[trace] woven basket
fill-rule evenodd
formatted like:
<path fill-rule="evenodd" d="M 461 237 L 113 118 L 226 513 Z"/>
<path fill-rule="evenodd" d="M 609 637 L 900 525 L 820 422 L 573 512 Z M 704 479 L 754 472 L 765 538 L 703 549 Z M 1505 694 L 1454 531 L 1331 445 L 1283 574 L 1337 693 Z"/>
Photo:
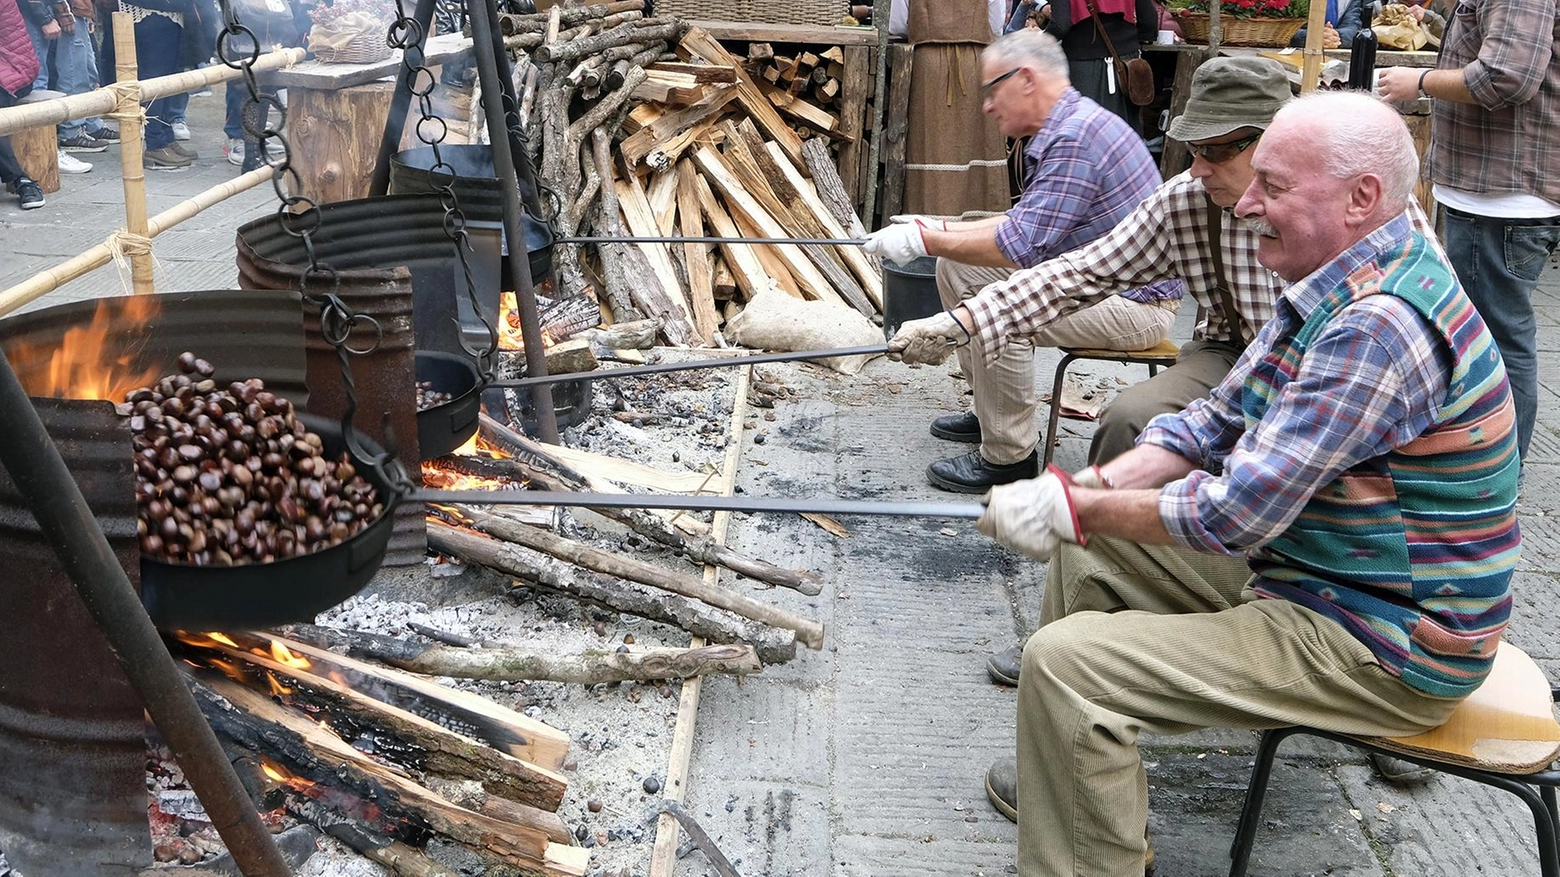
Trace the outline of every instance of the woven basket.
<path fill-rule="evenodd" d="M 1221 15 L 1221 45 L 1264 47 L 1287 47 L 1294 36 L 1305 23 L 1305 19 L 1295 18 L 1237 18 L 1231 15 Z M 1208 43 L 1210 34 L 1210 16 L 1206 13 L 1187 12 L 1178 15 L 1186 40 L 1191 43 Z"/>
<path fill-rule="evenodd" d="M 384 32 L 376 33 L 361 33 L 353 37 L 343 45 L 312 47 L 318 61 L 340 63 L 374 63 L 390 57 L 393 51 L 387 43 Z"/>
<path fill-rule="evenodd" d="M 655 0 L 656 15 L 673 15 L 686 19 L 754 23 L 828 26 L 836 24 L 848 10 L 848 4 L 837 0 L 787 0 L 783 3 L 772 0 Z"/>

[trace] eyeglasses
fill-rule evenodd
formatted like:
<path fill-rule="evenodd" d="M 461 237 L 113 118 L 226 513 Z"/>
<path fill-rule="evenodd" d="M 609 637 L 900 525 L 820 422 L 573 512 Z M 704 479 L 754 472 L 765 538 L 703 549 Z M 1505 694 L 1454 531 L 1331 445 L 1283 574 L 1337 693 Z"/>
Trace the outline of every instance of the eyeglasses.
<path fill-rule="evenodd" d="M 1261 132 L 1233 142 L 1210 144 L 1187 144 L 1188 150 L 1195 156 L 1215 164 L 1227 162 L 1244 151 L 1258 141 L 1262 135 Z"/>
<path fill-rule="evenodd" d="M 983 98 L 990 97 L 998 85 L 1018 73 L 1022 68 L 1012 68 L 1011 70 L 999 75 L 987 82 L 980 85 L 980 91 Z"/>

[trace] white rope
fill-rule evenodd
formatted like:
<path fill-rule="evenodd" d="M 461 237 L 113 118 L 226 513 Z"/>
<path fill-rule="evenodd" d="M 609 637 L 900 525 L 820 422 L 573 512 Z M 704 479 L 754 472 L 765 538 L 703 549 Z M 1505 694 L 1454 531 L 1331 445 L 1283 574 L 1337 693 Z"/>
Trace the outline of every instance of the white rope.
<path fill-rule="evenodd" d="M 999 167 L 1004 167 L 1008 164 L 1006 159 L 992 159 L 990 160 L 973 160 L 965 164 L 934 164 L 906 163 L 905 170 L 928 171 L 963 172 L 978 168 Z"/>
<path fill-rule="evenodd" d="M 104 244 L 109 250 L 124 293 L 129 295 L 134 291 L 130 280 L 130 258 L 137 256 L 151 256 L 154 274 L 162 266 L 153 253 L 152 238 L 136 234 L 121 229 L 113 232 L 105 239 Z"/>

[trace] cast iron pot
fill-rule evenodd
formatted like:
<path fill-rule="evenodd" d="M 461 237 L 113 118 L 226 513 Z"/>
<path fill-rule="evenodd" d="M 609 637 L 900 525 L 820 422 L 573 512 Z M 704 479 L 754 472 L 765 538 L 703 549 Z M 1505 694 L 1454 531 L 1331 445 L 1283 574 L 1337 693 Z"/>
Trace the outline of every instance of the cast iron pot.
<path fill-rule="evenodd" d="M 449 454 L 466 443 L 477 432 L 481 395 L 481 378 L 474 363 L 467 357 L 449 353 L 419 350 L 415 355 L 416 379 L 420 382 L 429 382 L 434 390 L 451 394 L 451 401 L 417 411 L 419 451 L 424 460 Z"/>

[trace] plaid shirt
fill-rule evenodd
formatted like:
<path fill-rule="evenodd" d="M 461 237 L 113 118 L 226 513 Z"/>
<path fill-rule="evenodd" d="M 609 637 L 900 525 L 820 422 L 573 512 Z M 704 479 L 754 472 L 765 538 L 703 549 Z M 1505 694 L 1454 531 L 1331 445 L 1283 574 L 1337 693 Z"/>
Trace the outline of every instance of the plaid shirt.
<path fill-rule="evenodd" d="M 1105 234 L 1154 191 L 1160 181 L 1159 172 L 1140 137 L 1119 117 L 1068 87 L 1025 150 L 1027 172 L 1024 193 L 995 231 L 995 244 L 1014 264 L 1028 268 L 1088 243 Z M 1138 302 L 1181 299 L 1184 287 L 1171 280 L 1145 289 L 1132 289 L 1125 294 Z"/>
<path fill-rule="evenodd" d="M 1430 166 L 1431 179 L 1438 184 L 1475 193 L 1524 193 L 1560 203 L 1560 102 L 1560 11 L 1552 0 L 1459 0 L 1447 26 L 1438 65 L 1442 69 L 1463 69 L 1466 84 L 1477 104 L 1463 104 L 1438 99 L 1434 105 Z"/>
<path fill-rule="evenodd" d="M 1032 334 L 1056 319 L 1130 288 L 1180 278 L 1205 315 L 1194 331 L 1194 338 L 1234 342 L 1229 320 L 1216 289 L 1216 275 L 1209 238 L 1203 184 L 1186 172 L 1164 183 L 1108 233 L 1089 244 L 1034 267 L 1018 270 L 1007 280 L 989 285 L 966 303 L 983 338 L 988 359 L 994 361 L 1011 338 Z M 1273 314 L 1273 304 L 1283 287 L 1283 281 L 1257 261 L 1258 236 L 1225 210 L 1222 223 L 1221 247 L 1226 277 L 1244 325 L 1243 335 L 1250 340 Z"/>
<path fill-rule="evenodd" d="M 1235 554 L 1271 541 L 1293 521 L 1312 494 L 1351 467 L 1409 443 L 1435 421 L 1447 391 L 1448 355 L 1439 333 L 1408 304 L 1390 295 L 1375 296 L 1342 310 L 1312 345 L 1293 385 L 1323 388 L 1318 392 L 1286 392 L 1253 429 L 1247 430 L 1240 399 L 1254 364 L 1299 329 L 1316 307 L 1353 273 L 1377 262 L 1384 251 L 1393 251 L 1417 223 L 1406 214 L 1387 223 L 1315 273 L 1290 287 L 1280 299 L 1275 315 L 1219 387 L 1178 414 L 1155 416 L 1140 438 L 1140 443 L 1163 447 L 1200 464 L 1204 468 L 1163 488 L 1158 501 L 1162 520 L 1178 543 L 1194 549 Z"/>

